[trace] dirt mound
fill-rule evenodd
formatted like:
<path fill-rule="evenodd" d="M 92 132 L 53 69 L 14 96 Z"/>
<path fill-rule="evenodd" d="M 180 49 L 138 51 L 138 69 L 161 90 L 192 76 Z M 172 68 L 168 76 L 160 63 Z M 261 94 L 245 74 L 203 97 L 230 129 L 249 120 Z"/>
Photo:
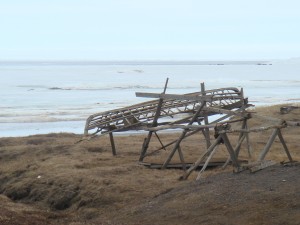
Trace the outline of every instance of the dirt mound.
<path fill-rule="evenodd" d="M 245 172 L 237 174 L 229 173 L 222 173 L 207 177 L 198 182 L 188 182 L 179 187 L 170 190 L 155 197 L 148 202 L 129 210 L 131 214 L 130 220 L 133 223 L 138 221 L 141 224 L 179 224 L 175 221 L 181 221 L 180 224 L 279 224 L 284 224 L 295 225 L 299 224 L 300 218 L 300 181 L 299 177 L 300 165 L 289 167 L 278 165 L 266 169 L 258 173 L 252 174 Z M 122 217 L 117 220 L 121 221 Z"/>

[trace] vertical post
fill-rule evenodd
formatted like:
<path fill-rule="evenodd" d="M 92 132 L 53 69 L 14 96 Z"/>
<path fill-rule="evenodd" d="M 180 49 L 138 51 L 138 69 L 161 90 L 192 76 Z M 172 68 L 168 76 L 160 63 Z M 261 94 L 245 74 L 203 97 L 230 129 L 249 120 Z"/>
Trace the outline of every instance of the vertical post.
<path fill-rule="evenodd" d="M 246 135 L 242 132 L 240 132 L 238 139 L 238 143 L 240 141 L 243 136 L 244 136 Z M 242 125 L 241 129 L 245 129 L 247 125 L 246 123 L 246 119 L 244 119 Z M 239 145 L 238 149 L 237 147 L 235 153 L 237 157 L 238 157 L 240 150 L 241 145 Z"/>
<path fill-rule="evenodd" d="M 116 155 L 116 150 L 114 141 L 113 134 L 111 131 L 109 134 L 112 150 L 113 157 L 114 156 Z"/>
<path fill-rule="evenodd" d="M 152 135 L 153 131 L 149 131 L 149 132 L 146 139 L 144 141 L 141 152 L 139 160 L 139 162 L 142 162 L 148 148 Z M 156 112 L 153 119 L 152 126 L 153 127 L 157 126 L 157 122 L 160 115 L 161 109 L 163 103 L 163 99 L 161 98 L 160 97 L 157 107 Z M 167 78 L 166 81 L 163 92 L 161 93 L 165 94 L 167 87 L 169 78 Z"/>
<path fill-rule="evenodd" d="M 186 172 L 186 166 L 183 155 L 181 149 L 180 145 L 179 144 L 178 151 L 180 160 L 182 164 L 182 169 L 183 167 L 184 172 Z"/>
<path fill-rule="evenodd" d="M 209 148 L 210 144 L 211 146 L 210 137 L 209 128 L 205 128 L 204 130 L 205 134 L 206 144 L 207 144 L 207 148 Z M 201 90 L 202 96 L 205 96 L 206 94 L 205 90 L 205 86 L 204 83 L 201 83 Z M 205 113 L 204 118 L 205 125 L 208 125 L 209 124 L 208 119 L 208 117 Z M 206 104 L 205 105 L 206 107 Z"/>
<path fill-rule="evenodd" d="M 222 138 L 231 158 L 232 164 L 236 169 L 239 169 L 239 164 L 235 153 L 230 142 L 226 133 L 222 133 L 224 134 L 221 134 Z"/>

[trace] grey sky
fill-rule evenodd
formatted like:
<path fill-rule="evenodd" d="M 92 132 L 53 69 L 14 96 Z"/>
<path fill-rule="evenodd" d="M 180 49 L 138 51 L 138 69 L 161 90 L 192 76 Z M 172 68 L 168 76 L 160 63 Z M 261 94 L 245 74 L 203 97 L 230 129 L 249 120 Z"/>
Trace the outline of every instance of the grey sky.
<path fill-rule="evenodd" d="M 97 0 L 25 0 L 0 0 L 0 26 L 1 30 L 0 43 L 0 60 L 217 60 L 278 59 L 296 57 L 300 57 L 300 12 L 300 1 L 294 0 L 277 1 L 265 0 L 240 1 L 236 0 L 215 0 L 205 1 L 187 0 L 183 1 L 175 0 Z"/>

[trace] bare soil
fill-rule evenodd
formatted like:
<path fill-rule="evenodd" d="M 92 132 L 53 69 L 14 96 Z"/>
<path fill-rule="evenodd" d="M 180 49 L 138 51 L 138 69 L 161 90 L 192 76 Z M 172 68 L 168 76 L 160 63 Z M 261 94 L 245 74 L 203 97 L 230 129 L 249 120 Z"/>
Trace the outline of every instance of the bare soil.
<path fill-rule="evenodd" d="M 300 166 L 298 162 L 290 166 L 280 163 L 288 159 L 278 139 L 277 138 L 266 158 L 277 162 L 277 164 L 255 173 L 251 173 L 247 170 L 240 173 L 233 173 L 230 165 L 224 170 L 218 167 L 206 171 L 200 181 L 195 181 L 197 170 L 185 181 L 178 181 L 184 171 L 177 169 L 170 169 L 164 170 L 150 169 L 138 164 L 139 154 L 145 134 L 120 136 L 116 134 L 115 138 L 118 155 L 113 158 L 108 137 L 104 136 L 80 143 L 76 143 L 83 136 L 67 133 L 59 133 L 24 137 L 0 138 L 0 225 L 43 224 L 70 224 L 74 225 L 89 224 L 117 225 L 122 224 L 235 224 L 275 224 L 300 225 Z M 204 150 L 206 143 L 199 133 L 184 140 L 181 146 L 186 161 L 195 162 Z M 300 127 L 291 127 L 282 130 L 288 147 L 294 160 L 300 161 Z M 279 111 L 280 105 L 255 109 L 258 113 L 287 120 L 300 121 L 300 110 L 296 109 L 287 114 L 281 115 Z M 271 130 L 257 133 L 251 133 L 250 138 L 255 157 L 261 151 L 272 131 Z M 172 145 L 166 150 L 162 150 L 144 160 L 148 162 L 162 163 L 172 148 Z M 165 144 L 177 138 L 181 133 L 164 133 L 159 136 Z M 220 146 L 214 160 L 225 159 L 229 156 L 224 146 Z M 272 122 L 260 121 L 251 119 L 250 127 L 265 126 Z M 161 145 L 154 137 L 148 151 L 153 151 Z M 246 145 L 242 146 L 241 158 L 247 158 Z M 233 133 L 229 138 L 234 142 L 237 137 Z M 174 163 L 179 160 L 175 156 Z"/>

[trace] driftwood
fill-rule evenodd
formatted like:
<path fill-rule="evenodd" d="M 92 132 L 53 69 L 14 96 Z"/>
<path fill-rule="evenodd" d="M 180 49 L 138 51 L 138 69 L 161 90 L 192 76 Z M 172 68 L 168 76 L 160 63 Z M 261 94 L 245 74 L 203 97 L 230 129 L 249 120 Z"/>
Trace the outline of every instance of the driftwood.
<path fill-rule="evenodd" d="M 299 107 L 295 106 L 285 106 L 280 108 L 280 113 L 282 114 L 286 114 L 290 112 L 295 109 L 299 109 Z"/>

